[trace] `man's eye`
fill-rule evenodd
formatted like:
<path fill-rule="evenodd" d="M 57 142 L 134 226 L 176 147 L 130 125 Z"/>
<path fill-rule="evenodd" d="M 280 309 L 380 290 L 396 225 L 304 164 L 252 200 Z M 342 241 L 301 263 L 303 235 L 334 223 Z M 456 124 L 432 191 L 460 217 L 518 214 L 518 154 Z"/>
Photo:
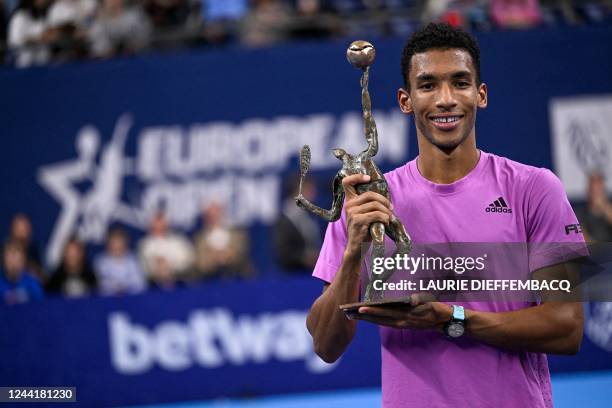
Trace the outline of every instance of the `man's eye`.
<path fill-rule="evenodd" d="M 431 90 L 433 88 L 433 84 L 429 83 L 427 83 L 420 85 L 419 88 L 425 90 Z"/>
<path fill-rule="evenodd" d="M 458 83 L 457 81 L 457 86 L 461 88 L 465 88 L 470 86 L 469 82 L 463 81 L 459 81 Z"/>

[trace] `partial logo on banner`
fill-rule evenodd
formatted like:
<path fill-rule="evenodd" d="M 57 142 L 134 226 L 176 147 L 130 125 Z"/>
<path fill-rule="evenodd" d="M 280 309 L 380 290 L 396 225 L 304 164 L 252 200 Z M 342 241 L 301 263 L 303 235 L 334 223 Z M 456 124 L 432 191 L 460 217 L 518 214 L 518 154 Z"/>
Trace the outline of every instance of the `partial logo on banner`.
<path fill-rule="evenodd" d="M 134 118 L 127 113 L 119 117 L 108 141 L 95 125 L 85 125 L 75 134 L 76 155 L 75 159 L 44 165 L 38 169 L 38 182 L 61 206 L 47 249 L 46 260 L 51 267 L 58 264 L 65 241 L 74 233 L 86 242 L 101 243 L 109 226 L 115 221 L 140 230 L 146 230 L 150 216 L 161 207 L 165 210 L 171 226 L 186 231 L 194 228 L 203 208 L 215 202 L 223 207 L 227 218 L 235 225 L 248 226 L 256 222 L 270 223 L 277 217 L 281 198 L 281 173 L 291 171 L 289 167 L 304 143 L 312 146 L 312 170 L 337 169 L 338 163 L 329 150 L 339 146 L 350 152 L 358 152 L 366 147 L 361 115 L 351 112 L 343 115 L 317 114 L 304 117 L 279 117 L 268 120 L 252 119 L 239 124 L 220 122 L 144 127 L 137 133 L 133 131 Z M 403 163 L 408 156 L 408 123 L 404 115 L 395 110 L 375 113 L 381 142 L 376 162 Z M 126 143 L 130 137 L 136 138 L 136 154 L 130 158 L 126 153 Z"/>
<path fill-rule="evenodd" d="M 608 352 L 612 352 L 612 302 L 595 302 L 585 304 L 585 335 L 595 344 Z"/>
<path fill-rule="evenodd" d="M 555 171 L 560 178 L 570 199 L 580 200 L 585 198 L 586 187 L 589 174 L 596 172 L 603 174 L 606 178 L 608 190 L 612 187 L 612 95 L 602 96 L 562 98 L 552 99 L 550 103 L 550 117 L 552 133 L 552 142 Z"/>
<path fill-rule="evenodd" d="M 305 370 L 310 373 L 319 374 L 328 372 L 336 367 L 340 360 L 328 365 L 314 353 L 311 337 L 306 328 L 306 311 L 288 310 L 277 313 L 264 313 L 256 316 L 246 315 L 235 316 L 228 310 L 221 307 L 210 310 L 194 310 L 186 322 L 174 320 L 161 321 L 152 329 L 133 321 L 127 313 L 115 312 L 108 317 L 109 335 L 112 365 L 117 372 L 126 375 L 144 374 L 156 366 L 168 371 L 181 371 L 196 366 L 206 369 L 218 368 L 226 365 L 237 366 L 248 364 L 266 364 L 274 360 L 283 362 L 304 361 Z"/>

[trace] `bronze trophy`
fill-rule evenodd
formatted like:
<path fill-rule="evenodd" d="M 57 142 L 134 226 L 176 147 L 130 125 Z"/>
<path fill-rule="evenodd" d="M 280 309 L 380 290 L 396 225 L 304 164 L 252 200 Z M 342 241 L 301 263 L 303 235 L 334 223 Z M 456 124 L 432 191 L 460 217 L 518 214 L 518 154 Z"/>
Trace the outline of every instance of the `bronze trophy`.
<path fill-rule="evenodd" d="M 339 147 L 332 150 L 334 156 L 342 162 L 342 167 L 335 176 L 333 183 L 333 204 L 330 210 L 323 209 L 310 202 L 302 194 L 302 185 L 310 165 L 311 152 L 308 145 L 303 146 L 300 153 L 300 182 L 298 195 L 295 199 L 298 206 L 332 222 L 340 218 L 345 196 L 342 184 L 342 179 L 347 176 L 355 174 L 370 175 L 370 182 L 355 186 L 358 194 L 371 191 L 381 194 L 390 200 L 387 182 L 383 174 L 372 159 L 378 153 L 378 135 L 375 121 L 372 115 L 370 95 L 368 89 L 369 71 L 376 54 L 374 47 L 367 41 L 354 41 L 347 50 L 347 59 L 354 67 L 362 70 L 361 83 L 362 106 L 365 129 L 365 136 L 367 143 L 367 149 L 356 155 L 351 155 Z M 395 303 L 406 303 L 410 299 L 383 301 L 384 292 L 376 291 L 373 286 L 375 280 L 387 281 L 395 270 L 386 270 L 377 277 L 372 273 L 375 259 L 384 257 L 385 253 L 384 237 L 386 233 L 396 244 L 396 253 L 407 254 L 411 249 L 411 240 L 400 220 L 394 214 L 388 227 L 378 221 L 370 225 L 369 230 L 372 240 L 372 252 L 370 270 L 366 276 L 364 302 L 340 306 L 345 311 L 354 310 L 364 305 Z"/>

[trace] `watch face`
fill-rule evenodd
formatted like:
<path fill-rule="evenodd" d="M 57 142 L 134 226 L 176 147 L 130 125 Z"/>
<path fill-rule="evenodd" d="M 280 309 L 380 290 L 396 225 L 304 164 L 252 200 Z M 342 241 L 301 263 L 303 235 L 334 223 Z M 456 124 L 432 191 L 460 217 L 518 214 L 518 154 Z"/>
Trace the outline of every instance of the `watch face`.
<path fill-rule="evenodd" d="M 448 327 L 448 328 L 447 332 L 449 337 L 456 338 L 462 336 L 464 333 L 464 327 L 462 324 L 458 323 L 451 323 Z"/>

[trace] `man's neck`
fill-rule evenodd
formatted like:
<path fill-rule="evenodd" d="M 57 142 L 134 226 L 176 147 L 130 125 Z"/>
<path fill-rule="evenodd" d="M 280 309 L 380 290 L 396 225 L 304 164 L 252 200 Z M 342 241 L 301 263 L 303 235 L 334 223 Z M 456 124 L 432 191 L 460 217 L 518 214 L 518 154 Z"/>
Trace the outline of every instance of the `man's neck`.
<path fill-rule="evenodd" d="M 466 176 L 469 172 L 475 168 L 479 160 L 480 153 L 476 146 L 475 137 L 471 136 L 466 139 L 463 143 L 450 152 L 446 152 L 433 145 L 422 137 L 419 137 L 419 155 L 417 163 L 418 170 L 423 177 L 432 182 L 438 184 L 450 184 Z"/>

